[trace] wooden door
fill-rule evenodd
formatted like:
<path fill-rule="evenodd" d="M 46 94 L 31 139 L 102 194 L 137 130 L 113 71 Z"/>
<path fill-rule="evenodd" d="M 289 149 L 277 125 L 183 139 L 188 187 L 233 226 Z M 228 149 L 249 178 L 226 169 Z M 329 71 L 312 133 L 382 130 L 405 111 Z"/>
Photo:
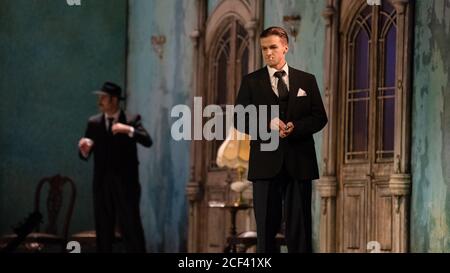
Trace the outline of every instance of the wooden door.
<path fill-rule="evenodd" d="M 340 83 L 339 120 L 338 184 L 337 206 L 338 250 L 344 252 L 366 252 L 369 241 L 379 245 L 382 251 L 393 251 L 393 225 L 394 201 L 389 188 L 390 175 L 394 172 L 394 137 L 396 77 L 396 39 L 397 35 L 396 10 L 388 1 L 382 1 L 382 6 L 362 4 L 351 21 L 350 26 L 341 36 L 340 41 L 342 56 L 340 68 L 344 77 Z"/>

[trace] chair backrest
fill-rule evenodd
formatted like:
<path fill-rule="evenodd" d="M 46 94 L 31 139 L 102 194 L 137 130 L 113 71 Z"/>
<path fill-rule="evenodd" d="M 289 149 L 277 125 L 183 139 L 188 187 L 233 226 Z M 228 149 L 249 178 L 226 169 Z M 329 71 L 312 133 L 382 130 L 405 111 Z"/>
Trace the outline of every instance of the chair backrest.
<path fill-rule="evenodd" d="M 64 240 L 67 240 L 69 227 L 74 207 L 76 192 L 75 183 L 69 178 L 58 174 L 51 177 L 46 177 L 40 180 L 37 186 L 35 194 L 35 211 L 41 212 L 40 208 L 40 204 L 43 186 L 48 182 L 49 189 L 46 201 L 46 209 L 48 221 L 46 221 L 46 226 L 43 232 L 51 234 L 58 235 L 58 217 L 63 207 L 63 200 L 64 186 L 68 186 L 69 190 L 70 190 L 69 195 L 66 212 L 64 216 L 62 229 L 60 234 Z"/>

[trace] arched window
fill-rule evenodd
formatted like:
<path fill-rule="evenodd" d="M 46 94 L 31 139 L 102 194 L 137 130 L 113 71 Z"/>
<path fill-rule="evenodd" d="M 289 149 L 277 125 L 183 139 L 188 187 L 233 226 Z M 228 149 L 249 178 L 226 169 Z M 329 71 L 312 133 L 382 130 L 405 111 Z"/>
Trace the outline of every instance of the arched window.
<path fill-rule="evenodd" d="M 350 160 L 356 159 L 367 160 L 368 158 L 369 126 L 370 92 L 370 65 L 371 25 L 372 16 L 371 7 L 366 7 L 358 16 L 355 22 L 355 28 L 352 33 L 348 44 L 349 60 L 348 73 L 349 83 L 346 91 L 347 105 L 346 125 L 348 133 L 346 137 L 346 159 Z"/>
<path fill-rule="evenodd" d="M 346 118 L 345 156 L 346 162 L 355 162 L 368 161 L 372 152 L 375 156 L 374 161 L 392 161 L 394 154 L 395 86 L 396 50 L 396 11 L 387 1 L 383 1 L 380 9 L 369 6 L 363 7 L 355 19 L 346 45 L 348 66 L 347 67 L 346 110 Z M 378 41 L 374 45 L 372 41 Z"/>
<path fill-rule="evenodd" d="M 249 68 L 249 35 L 243 25 L 238 18 L 232 16 L 223 24 L 223 28 L 218 33 L 216 41 L 212 48 L 210 56 L 210 65 L 211 69 L 208 71 L 209 75 L 211 90 L 211 98 L 209 101 L 214 104 L 221 106 L 224 115 L 226 105 L 233 105 L 242 76 L 248 74 Z M 211 142 L 211 146 L 209 150 L 210 158 L 210 168 L 216 168 L 216 160 L 217 152 L 223 140 L 216 140 Z M 223 128 L 225 129 L 222 139 L 226 137 L 225 118 Z"/>
<path fill-rule="evenodd" d="M 395 96 L 396 84 L 395 79 L 396 57 L 396 37 L 397 33 L 396 18 L 396 11 L 388 2 L 384 1 L 380 13 L 380 30 L 378 39 L 379 63 L 377 90 L 377 124 L 376 161 L 387 160 L 392 160 L 394 157 L 394 137 L 395 103 Z"/>

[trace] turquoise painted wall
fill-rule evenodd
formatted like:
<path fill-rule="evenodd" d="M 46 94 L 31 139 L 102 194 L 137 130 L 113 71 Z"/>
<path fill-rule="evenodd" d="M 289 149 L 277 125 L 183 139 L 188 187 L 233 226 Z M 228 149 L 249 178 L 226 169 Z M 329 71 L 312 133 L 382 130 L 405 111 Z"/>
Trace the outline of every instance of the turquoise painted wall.
<path fill-rule="evenodd" d="M 450 108 L 450 0 L 422 0 L 416 2 L 416 13 L 414 63 L 413 103 L 412 112 L 413 125 L 412 138 L 412 167 L 413 183 L 411 217 L 411 252 L 450 252 Z"/>
<path fill-rule="evenodd" d="M 142 191 L 141 211 L 147 243 L 147 250 L 151 252 L 177 252 L 186 250 L 187 222 L 187 204 L 185 194 L 185 186 L 189 178 L 189 155 L 190 143 L 186 141 L 178 142 L 173 140 L 170 134 L 171 126 L 176 119 L 170 117 L 171 108 L 178 104 L 191 105 L 193 70 L 193 46 L 189 34 L 196 28 L 197 18 L 196 13 L 195 0 L 178 1 L 180 0 L 150 1 L 131 0 L 129 8 L 129 33 L 128 78 L 129 100 L 127 105 L 130 111 L 138 112 L 142 115 L 144 125 L 154 139 L 154 146 L 149 150 L 145 149 L 139 150 Z M 161 59 L 152 48 L 151 39 L 155 35 L 163 35 L 167 38 Z"/>
<path fill-rule="evenodd" d="M 283 1 L 271 0 L 265 0 L 264 28 L 272 26 L 283 26 L 282 18 L 286 15 L 301 15 L 301 22 L 298 35 L 295 40 L 290 35 L 289 47 L 289 51 L 286 57 L 288 64 L 295 68 L 314 74 L 323 97 L 323 70 L 325 31 L 325 23 L 321 14 L 325 8 L 325 1 L 297 0 L 287 0 Z M 313 185 L 313 237 L 315 250 L 319 250 L 319 230 L 320 208 L 320 198 Z M 314 135 L 316 146 L 316 150 L 318 157 L 319 167 L 322 166 L 321 152 L 322 140 L 322 131 Z"/>
<path fill-rule="evenodd" d="M 195 0 L 142 1 L 129 0 L 129 17 L 127 30 L 126 0 L 84 0 L 81 7 L 68 7 L 64 1 L 49 1 L 9 0 L 0 2 L 0 105 L 0 233 L 10 231 L 10 226 L 23 219 L 32 207 L 32 196 L 38 179 L 44 176 L 60 173 L 73 177 L 77 185 L 78 197 L 71 231 L 75 231 L 92 228 L 91 163 L 81 162 L 77 156 L 76 143 L 84 130 L 87 117 L 97 112 L 95 98 L 91 94 L 105 79 L 113 80 L 123 85 L 127 77 L 128 96 L 127 105 L 128 111 L 142 114 L 144 125 L 156 141 L 150 150 L 140 149 L 142 196 L 141 205 L 148 250 L 154 252 L 174 252 L 186 250 L 187 208 L 184 190 L 189 177 L 189 142 L 174 142 L 170 136 L 170 127 L 174 119 L 170 118 L 170 107 L 179 104 L 189 104 L 192 90 L 192 43 L 188 35 L 196 26 Z M 445 163 L 450 161 L 450 60 L 450 0 L 416 0 L 412 122 L 412 164 L 413 186 L 411 210 L 411 251 L 416 252 L 450 252 L 450 166 Z M 264 26 L 282 25 L 281 17 L 297 12 L 302 18 L 299 35 L 296 41 L 291 39 L 288 61 L 290 65 L 315 74 L 320 88 L 323 92 L 323 60 L 324 22 L 321 15 L 326 1 L 294 0 L 265 0 Z M 166 42 L 161 60 L 151 46 L 151 35 L 166 35 Z M 316 250 L 318 245 L 318 199 L 315 195 L 314 208 L 314 236 Z M 208 11 L 212 12 L 219 0 L 208 0 Z M 321 149 L 321 133 L 315 137 L 318 155 Z"/>
<path fill-rule="evenodd" d="M 60 173 L 73 178 L 77 187 L 77 199 L 71 227 L 72 232 L 93 228 L 91 166 L 79 160 L 77 152 L 78 139 L 83 135 L 88 117 L 97 112 L 95 97 L 90 93 L 108 79 L 115 81 L 123 85 L 125 80 L 126 40 L 126 0 L 82 0 L 82 7 L 69 7 L 65 1 L 43 0 L 36 1 L 24 0 L 2 0 L 0 4 L 0 178 L 0 233 L 11 232 L 11 226 L 22 220 L 32 210 L 34 193 L 38 180 L 42 177 Z"/>
<path fill-rule="evenodd" d="M 208 17 L 212 14 L 214 10 L 217 6 L 222 0 L 207 0 Z"/>

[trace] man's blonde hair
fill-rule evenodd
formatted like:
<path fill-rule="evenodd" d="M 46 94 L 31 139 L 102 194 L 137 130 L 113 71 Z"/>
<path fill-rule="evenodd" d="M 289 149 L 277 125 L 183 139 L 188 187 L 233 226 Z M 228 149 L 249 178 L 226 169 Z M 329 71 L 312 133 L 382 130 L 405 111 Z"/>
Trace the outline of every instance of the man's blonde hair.
<path fill-rule="evenodd" d="M 289 40 L 287 32 L 282 28 L 277 26 L 273 26 L 266 29 L 260 34 L 260 38 L 265 38 L 274 35 L 280 37 L 282 41 L 286 43 L 287 46 L 289 44 Z"/>

